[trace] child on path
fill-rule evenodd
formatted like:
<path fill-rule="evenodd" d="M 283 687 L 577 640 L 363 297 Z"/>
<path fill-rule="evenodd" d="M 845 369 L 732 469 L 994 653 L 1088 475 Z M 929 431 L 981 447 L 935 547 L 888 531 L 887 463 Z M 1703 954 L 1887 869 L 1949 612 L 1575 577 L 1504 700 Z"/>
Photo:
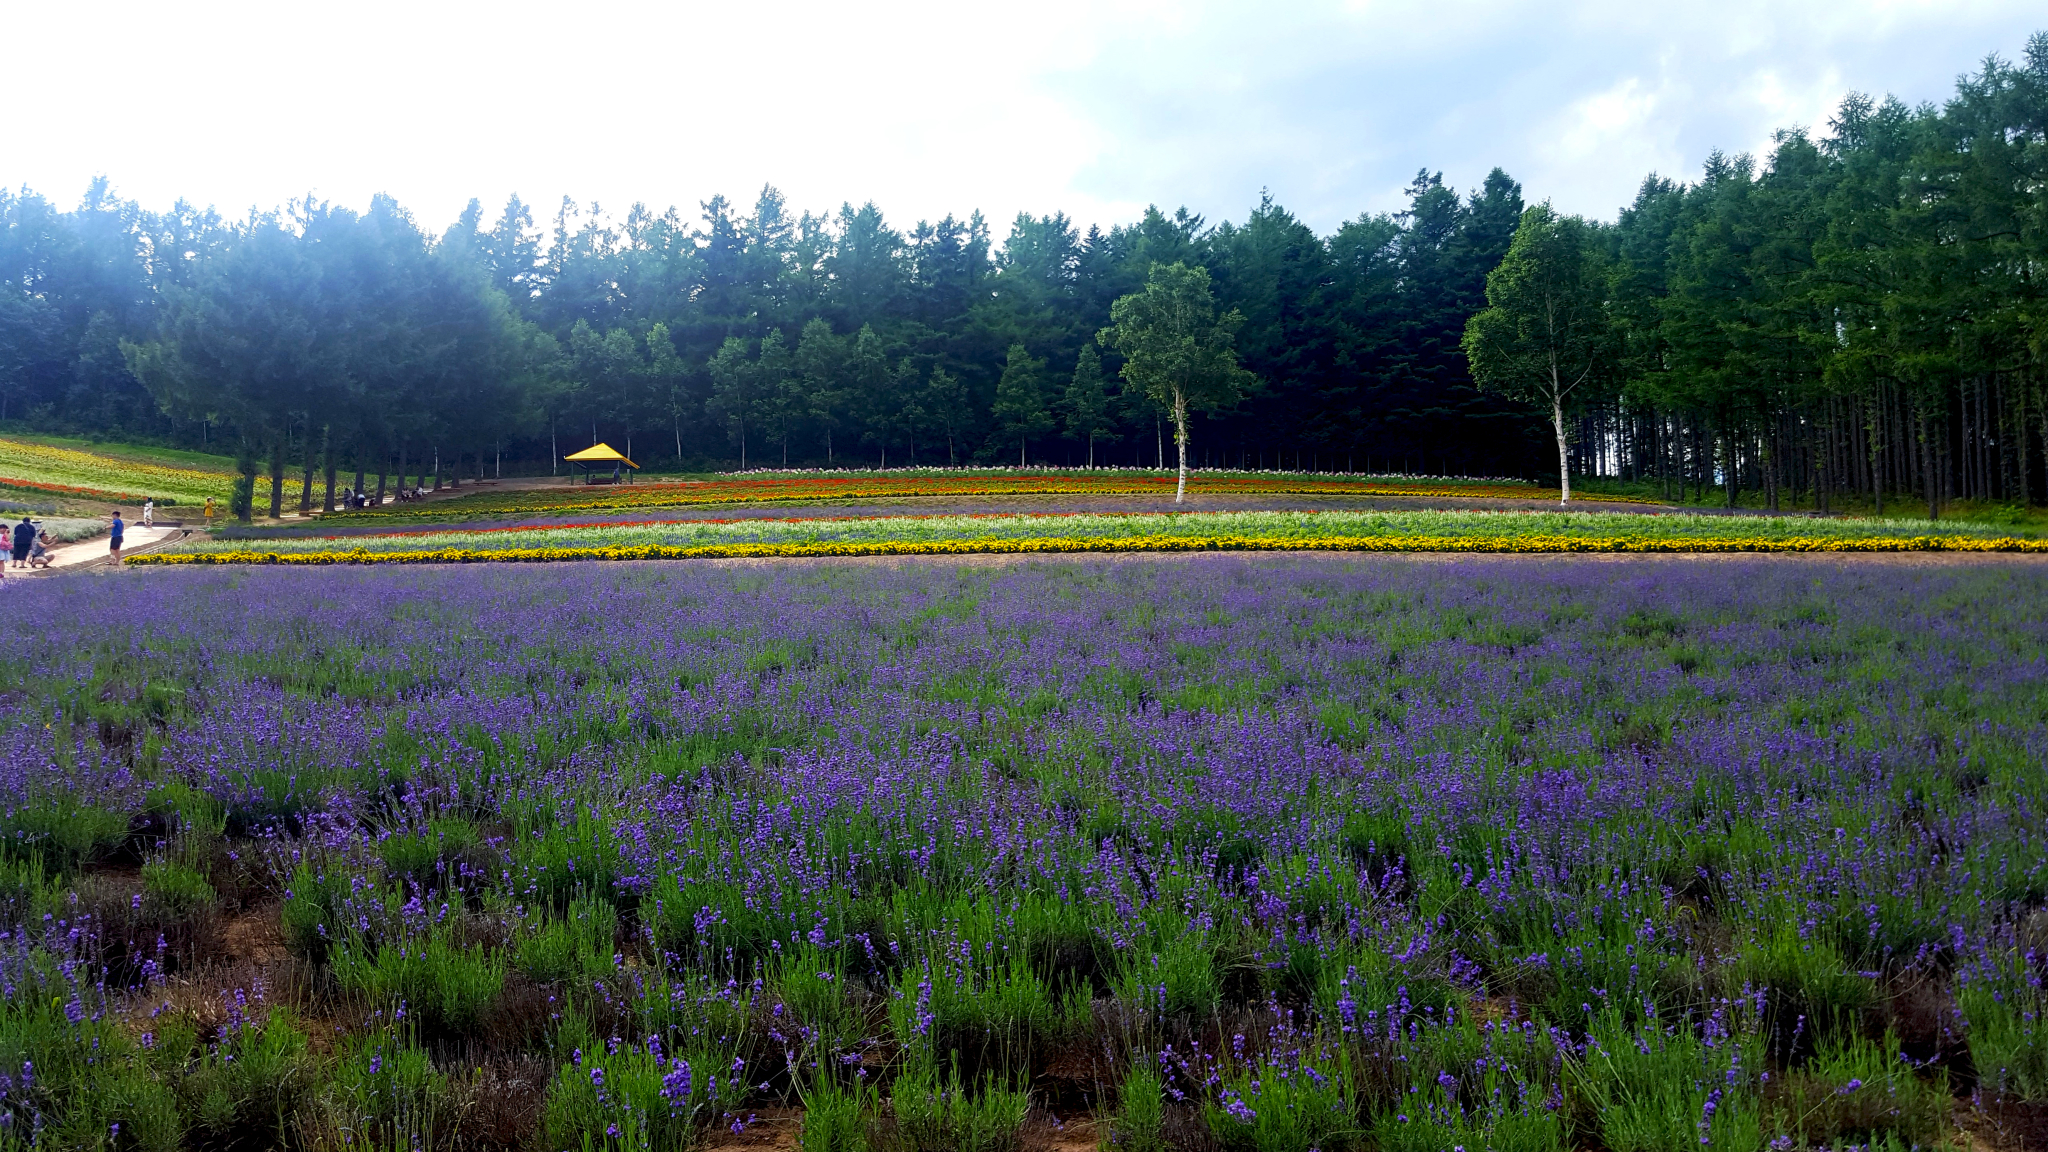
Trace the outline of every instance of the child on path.
<path fill-rule="evenodd" d="M 110 545 L 111 566 L 121 566 L 121 552 L 125 527 L 119 510 L 115 508 L 111 524 Z"/>
<path fill-rule="evenodd" d="M 142 511 L 142 523 L 145 529 L 153 528 L 153 499 L 145 501 Z"/>

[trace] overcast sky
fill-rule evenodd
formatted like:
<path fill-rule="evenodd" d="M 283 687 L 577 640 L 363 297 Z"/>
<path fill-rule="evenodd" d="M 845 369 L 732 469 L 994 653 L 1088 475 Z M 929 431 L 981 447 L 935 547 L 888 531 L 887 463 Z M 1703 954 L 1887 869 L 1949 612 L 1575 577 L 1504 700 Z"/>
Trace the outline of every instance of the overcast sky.
<path fill-rule="evenodd" d="M 1426 165 L 1463 190 L 1497 165 L 1566 210 L 1611 218 L 1649 170 L 1688 178 L 1711 150 L 1760 150 L 1778 126 L 1820 128 L 1849 89 L 1938 102 L 1991 51 L 2014 59 L 2048 14 L 2039 0 L 1909 2 L 1580 0 L 1189 4 L 1120 0 L 1031 0 L 1012 4 L 850 3 L 689 4 L 603 0 L 553 4 L 364 0 L 342 4 L 9 1 L 1 24 L 12 109 L 0 122 L 0 180 L 71 204 L 95 174 L 152 208 L 182 197 L 232 215 L 308 193 L 357 207 L 387 191 L 437 230 L 477 196 L 493 211 L 517 191 L 544 222 L 564 194 L 619 214 L 635 200 L 697 216 L 697 203 L 718 192 L 749 206 L 765 181 L 781 187 L 796 210 L 873 199 L 896 224 L 981 209 L 1001 236 L 1014 213 L 1063 210 L 1084 224 L 1128 221 L 1150 202 L 1240 221 L 1264 188 L 1319 230 L 1404 203 L 1400 190 Z"/>

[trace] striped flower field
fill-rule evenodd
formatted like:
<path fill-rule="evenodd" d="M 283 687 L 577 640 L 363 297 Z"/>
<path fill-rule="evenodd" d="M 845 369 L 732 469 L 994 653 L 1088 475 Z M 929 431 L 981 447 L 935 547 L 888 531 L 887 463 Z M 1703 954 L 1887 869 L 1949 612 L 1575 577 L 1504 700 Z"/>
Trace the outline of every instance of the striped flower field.
<path fill-rule="evenodd" d="M 134 562 L 156 564 L 293 564 L 660 559 L 1053 552 L 1260 551 L 1280 550 L 1502 552 L 2043 551 L 2048 545 L 1970 522 L 1876 521 L 1671 514 L 1420 511 L 1408 512 L 1254 512 L 836 517 L 593 523 L 306 537 L 208 540 L 138 557 Z"/>
<path fill-rule="evenodd" d="M 1176 477 L 1152 470 L 902 470 L 889 472 L 739 474 L 705 480 L 653 482 L 616 486 L 571 485 L 485 491 L 426 504 L 399 504 L 330 514 L 327 518 L 338 524 L 373 523 L 380 520 L 420 521 L 627 511 L 638 508 L 708 507 L 933 498 L 951 499 L 1030 496 L 1172 496 Z M 1391 478 L 1331 474 L 1204 471 L 1190 475 L 1188 493 L 1195 495 L 1251 497 L 1280 495 L 1557 500 L 1559 490 L 1511 481 Z M 1601 497 L 1608 502 L 1648 503 L 1632 497 Z"/>

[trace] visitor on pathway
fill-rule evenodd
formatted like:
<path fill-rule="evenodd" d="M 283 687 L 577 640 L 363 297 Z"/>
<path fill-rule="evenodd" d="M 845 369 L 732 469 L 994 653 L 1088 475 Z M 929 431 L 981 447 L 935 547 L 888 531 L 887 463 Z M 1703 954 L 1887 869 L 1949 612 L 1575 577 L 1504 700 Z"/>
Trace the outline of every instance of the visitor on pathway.
<path fill-rule="evenodd" d="M 37 528 L 29 558 L 29 565 L 31 569 L 48 567 L 51 562 L 47 552 L 52 542 L 47 530 L 37 521 Z"/>
<path fill-rule="evenodd" d="M 204 515 L 207 525 L 210 529 L 215 513 L 215 501 L 213 496 L 207 496 L 204 509 Z"/>
<path fill-rule="evenodd" d="M 121 566 L 121 552 L 125 527 L 120 513 L 116 508 L 111 522 L 110 549 L 111 565 L 116 566 Z"/>
<path fill-rule="evenodd" d="M 145 501 L 142 511 L 142 524 L 146 529 L 153 528 L 153 498 Z"/>
<path fill-rule="evenodd" d="M 30 550 L 36 534 L 36 530 L 28 514 L 24 513 L 19 523 L 12 528 L 11 543 L 13 566 L 17 568 L 25 567 Z"/>

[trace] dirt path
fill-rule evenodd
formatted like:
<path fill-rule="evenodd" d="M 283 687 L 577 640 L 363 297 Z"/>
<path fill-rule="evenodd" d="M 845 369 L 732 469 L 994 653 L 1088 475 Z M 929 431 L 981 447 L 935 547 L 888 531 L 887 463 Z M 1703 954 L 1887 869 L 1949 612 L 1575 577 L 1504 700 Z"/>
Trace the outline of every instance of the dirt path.
<path fill-rule="evenodd" d="M 106 536 L 102 534 L 58 546 L 49 550 L 50 565 L 44 569 L 14 568 L 10 559 L 5 572 L 6 578 L 42 579 L 67 572 L 108 567 L 109 553 Z M 182 538 L 189 533 L 182 526 L 162 525 L 152 528 L 144 528 L 138 524 L 129 524 L 124 535 L 124 557 Z"/>

